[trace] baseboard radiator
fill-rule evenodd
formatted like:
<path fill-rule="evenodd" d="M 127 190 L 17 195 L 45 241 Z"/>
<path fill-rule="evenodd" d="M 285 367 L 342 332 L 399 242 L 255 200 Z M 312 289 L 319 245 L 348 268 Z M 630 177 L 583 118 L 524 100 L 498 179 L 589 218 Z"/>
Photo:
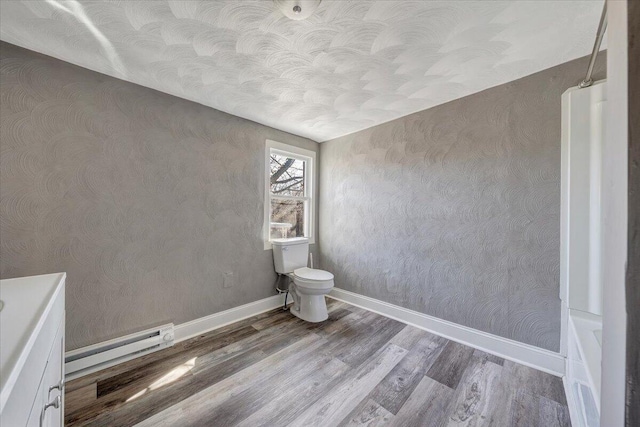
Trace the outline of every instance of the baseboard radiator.
<path fill-rule="evenodd" d="M 135 333 L 115 339 L 67 352 L 65 358 L 66 379 L 71 380 L 108 367 L 172 346 L 174 342 L 174 324 L 167 324 L 155 328 Z"/>

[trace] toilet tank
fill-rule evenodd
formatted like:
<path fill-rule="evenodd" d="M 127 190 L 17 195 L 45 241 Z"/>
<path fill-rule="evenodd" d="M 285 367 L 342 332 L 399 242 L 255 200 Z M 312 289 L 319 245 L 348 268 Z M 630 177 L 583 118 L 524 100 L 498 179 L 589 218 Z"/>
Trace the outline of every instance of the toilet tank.
<path fill-rule="evenodd" d="M 273 247 L 274 264 L 276 272 L 282 274 L 292 273 L 296 269 L 306 267 L 308 258 L 309 248 L 309 242 L 308 238 L 300 237 L 294 238 L 273 239 L 271 242 Z"/>

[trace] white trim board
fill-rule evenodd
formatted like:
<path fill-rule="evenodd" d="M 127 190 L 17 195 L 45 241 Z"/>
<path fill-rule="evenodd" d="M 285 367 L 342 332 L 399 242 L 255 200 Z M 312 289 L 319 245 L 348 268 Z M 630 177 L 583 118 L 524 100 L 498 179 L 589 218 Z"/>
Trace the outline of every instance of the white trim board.
<path fill-rule="evenodd" d="M 565 394 L 567 402 L 571 424 L 574 427 L 585 427 L 582 422 L 582 418 L 580 415 L 581 410 L 577 404 L 574 393 L 572 389 L 567 376 L 566 375 L 562 377 L 563 383 L 563 387 Z"/>
<path fill-rule="evenodd" d="M 334 299 L 368 310 L 444 337 L 498 356 L 557 376 L 563 376 L 565 372 L 565 358 L 561 354 L 464 326 L 395 305 L 338 288 L 334 288 L 328 296 Z"/>
<path fill-rule="evenodd" d="M 565 358 L 560 354 L 470 328 L 358 294 L 340 289 L 335 287 L 328 296 L 334 299 L 342 301 L 439 335 L 452 340 L 525 365 L 559 376 L 564 375 Z M 178 343 L 205 333 L 282 306 L 284 302 L 284 295 L 276 295 L 177 325 L 174 329 L 175 337 L 174 343 Z"/>
<path fill-rule="evenodd" d="M 285 295 L 279 294 L 213 314 L 180 324 L 175 326 L 175 343 L 183 341 L 236 322 L 283 306 Z"/>
<path fill-rule="evenodd" d="M 173 344 L 178 343 L 208 332 L 245 319 L 283 306 L 285 295 L 279 294 L 210 315 L 174 326 L 174 339 Z M 78 378 L 119 363 L 123 363 L 137 357 L 136 355 L 130 355 L 110 362 L 106 361 L 98 367 L 67 375 L 65 380 L 70 380 Z M 65 353 L 65 358 L 70 355 L 80 352 L 90 347 L 100 346 L 105 343 L 98 343 L 90 346 L 70 351 Z"/>

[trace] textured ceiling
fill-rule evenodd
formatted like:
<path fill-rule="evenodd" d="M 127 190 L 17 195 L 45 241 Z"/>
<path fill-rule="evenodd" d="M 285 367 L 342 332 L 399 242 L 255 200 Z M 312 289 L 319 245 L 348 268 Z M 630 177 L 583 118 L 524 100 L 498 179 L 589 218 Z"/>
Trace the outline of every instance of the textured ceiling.
<path fill-rule="evenodd" d="M 318 141 L 331 139 L 507 82 L 590 53 L 603 2 L 599 1 L 323 1 L 314 15 L 304 22 L 286 19 L 269 0 L 247 1 L 31 1 L 1 0 L 0 5 L 0 39 L 87 68 L 194 101 L 245 118 Z"/>

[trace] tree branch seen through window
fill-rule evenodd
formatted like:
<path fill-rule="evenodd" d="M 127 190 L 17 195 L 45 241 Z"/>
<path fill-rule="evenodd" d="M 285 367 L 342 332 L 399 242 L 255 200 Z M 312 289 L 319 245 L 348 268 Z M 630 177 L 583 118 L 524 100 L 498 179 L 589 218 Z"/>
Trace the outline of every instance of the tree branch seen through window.
<path fill-rule="evenodd" d="M 271 238 L 286 237 L 297 237 L 304 236 L 305 214 L 305 183 L 306 161 L 271 152 L 270 157 L 270 187 L 271 199 L 270 232 Z"/>
<path fill-rule="evenodd" d="M 271 154 L 270 158 L 271 164 L 271 172 L 270 181 L 272 194 L 277 195 L 297 196 L 304 197 L 305 162 L 303 161 L 275 154 Z"/>

